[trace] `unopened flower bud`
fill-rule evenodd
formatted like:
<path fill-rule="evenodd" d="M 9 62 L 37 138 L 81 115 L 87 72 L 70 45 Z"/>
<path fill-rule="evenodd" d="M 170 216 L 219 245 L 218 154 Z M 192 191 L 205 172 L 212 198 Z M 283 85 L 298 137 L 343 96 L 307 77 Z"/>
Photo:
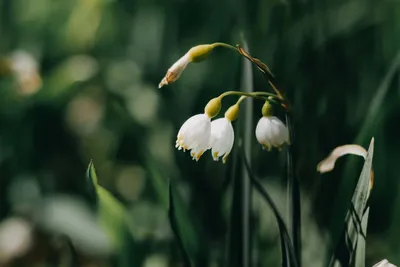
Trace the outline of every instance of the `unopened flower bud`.
<path fill-rule="evenodd" d="M 204 112 L 205 110 L 205 114 L 206 114 L 211 118 L 217 116 L 221 109 L 221 98 L 217 97 L 212 99 L 211 99 L 205 107 Z"/>
<path fill-rule="evenodd" d="M 199 45 L 191 48 L 188 52 L 188 53 L 190 56 L 191 63 L 192 62 L 200 62 L 206 59 L 212 51 L 214 47 L 213 45 L 207 44 L 202 44 L 204 45 Z"/>
<path fill-rule="evenodd" d="M 272 116 L 273 111 L 272 109 L 272 105 L 268 102 L 270 101 L 266 101 L 263 106 L 262 109 L 262 114 L 264 117 L 268 117 Z"/>
<path fill-rule="evenodd" d="M 214 48 L 214 45 L 204 44 L 205 45 L 200 45 L 193 47 L 183 56 L 170 67 L 167 72 L 165 76 L 159 84 L 159 88 L 174 82 L 179 79 L 179 78 L 188 64 L 191 62 L 199 62 L 205 60 Z"/>
<path fill-rule="evenodd" d="M 236 120 L 239 114 L 239 104 L 234 104 L 236 105 L 232 105 L 225 113 L 225 118 L 229 120 L 229 121 L 233 121 Z"/>
<path fill-rule="evenodd" d="M 159 88 L 164 87 L 162 86 L 167 85 L 178 80 L 184 70 L 189 62 L 190 62 L 190 57 L 188 53 L 187 53 L 171 66 L 168 70 L 164 78 L 163 78 L 159 84 Z"/>

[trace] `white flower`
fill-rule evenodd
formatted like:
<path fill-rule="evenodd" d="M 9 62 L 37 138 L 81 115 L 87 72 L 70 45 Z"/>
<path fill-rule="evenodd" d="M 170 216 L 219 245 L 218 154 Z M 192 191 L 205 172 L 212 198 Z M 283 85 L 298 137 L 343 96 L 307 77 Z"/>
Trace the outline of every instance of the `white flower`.
<path fill-rule="evenodd" d="M 211 132 L 211 118 L 205 114 L 197 114 L 188 119 L 182 126 L 177 134 L 176 147 L 179 150 L 191 150 L 191 155 L 194 160 L 198 161 L 202 154 L 209 148 L 209 144 Z"/>
<path fill-rule="evenodd" d="M 191 48 L 188 52 L 172 65 L 168 70 L 165 76 L 159 84 L 159 88 L 169 84 L 178 80 L 184 70 L 190 62 L 200 62 L 206 59 L 216 45 L 217 44 L 202 44 L 204 45 L 199 45 Z"/>
<path fill-rule="evenodd" d="M 274 116 L 263 116 L 259 121 L 257 125 L 255 133 L 256 133 L 256 137 L 259 143 L 263 145 L 266 149 L 270 150 L 272 146 L 279 148 L 285 143 L 290 144 L 289 137 L 289 133 L 287 128 L 281 120 Z"/>
<path fill-rule="evenodd" d="M 160 82 L 158 87 L 160 88 L 173 82 L 179 79 L 179 78 L 188 64 L 192 61 L 191 60 L 189 53 L 187 53 L 183 56 L 170 67 L 167 72 L 164 78 Z"/>
<path fill-rule="evenodd" d="M 234 140 L 234 131 L 232 126 L 231 121 L 224 117 L 224 118 L 217 119 L 211 122 L 211 135 L 210 144 L 212 156 L 216 162 L 219 158 L 219 157 L 223 157 L 223 163 L 225 163 L 228 156 L 233 146 Z"/>
<path fill-rule="evenodd" d="M 396 267 L 396 265 L 390 263 L 388 260 L 385 259 L 381 261 L 374 265 L 373 267 Z"/>

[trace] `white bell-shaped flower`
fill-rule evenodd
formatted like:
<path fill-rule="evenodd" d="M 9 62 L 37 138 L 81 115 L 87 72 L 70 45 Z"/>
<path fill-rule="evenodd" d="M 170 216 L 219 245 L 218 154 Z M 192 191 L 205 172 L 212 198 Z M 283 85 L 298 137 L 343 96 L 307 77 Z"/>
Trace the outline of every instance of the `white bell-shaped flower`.
<path fill-rule="evenodd" d="M 210 146 L 213 159 L 217 161 L 221 156 L 224 164 L 232 149 L 234 141 L 234 131 L 232 125 L 232 121 L 236 120 L 238 116 L 239 112 L 239 102 L 229 108 L 225 113 L 224 118 L 217 119 L 211 122 L 211 133 Z"/>
<path fill-rule="evenodd" d="M 263 116 L 259 121 L 256 128 L 255 134 L 258 141 L 264 147 L 269 150 L 273 147 L 280 148 L 285 143 L 290 144 L 289 139 L 289 133 L 287 128 L 283 122 L 278 118 L 274 116 Z"/>
<path fill-rule="evenodd" d="M 211 132 L 211 119 L 208 115 L 204 114 L 197 114 L 186 120 L 180 129 L 177 135 L 176 146 L 179 150 L 191 150 L 191 155 L 194 160 L 198 161 L 201 156 L 209 147 L 210 138 Z"/>
<path fill-rule="evenodd" d="M 259 121 L 256 128 L 255 134 L 258 141 L 265 149 L 270 150 L 272 146 L 280 149 L 284 143 L 290 144 L 288 128 L 285 125 L 280 119 L 272 115 L 272 107 L 270 103 L 266 101 L 262 109 L 262 113 L 263 117 Z"/>
<path fill-rule="evenodd" d="M 219 157 L 222 157 L 223 163 L 225 163 L 228 156 L 232 149 L 234 141 L 234 132 L 231 121 L 224 117 L 211 122 L 211 135 L 210 144 L 212 156 L 215 161 L 218 161 Z"/>

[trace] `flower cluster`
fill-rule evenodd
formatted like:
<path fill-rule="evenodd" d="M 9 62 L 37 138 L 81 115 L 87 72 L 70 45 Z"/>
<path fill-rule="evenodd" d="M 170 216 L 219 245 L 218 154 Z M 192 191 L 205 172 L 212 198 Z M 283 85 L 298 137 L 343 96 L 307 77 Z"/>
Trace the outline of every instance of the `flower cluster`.
<path fill-rule="evenodd" d="M 239 112 L 239 104 L 247 97 L 251 97 L 264 100 L 265 103 L 262 109 L 262 115 L 256 127 L 255 134 L 258 141 L 265 149 L 270 150 L 273 146 L 279 149 L 285 144 L 290 144 L 288 127 L 277 117 L 272 115 L 272 106 L 270 102 L 275 98 L 279 98 L 278 96 L 264 92 L 260 92 L 246 93 L 234 91 L 230 91 L 222 94 L 218 97 L 211 99 L 204 109 L 204 113 L 195 115 L 186 120 L 180 129 L 177 135 L 176 148 L 184 151 L 189 150 L 191 155 L 194 160 L 198 161 L 205 151 L 211 150 L 211 154 L 214 160 L 218 161 L 221 156 L 224 164 L 233 147 L 235 134 L 233 129 L 232 122 L 237 119 Z M 167 73 L 160 83 L 158 88 L 176 81 L 190 62 L 198 62 L 204 60 L 210 54 L 214 47 L 221 46 L 232 48 L 225 44 L 221 43 L 213 43 L 215 44 L 201 45 L 192 48 L 182 57 L 168 69 Z M 222 98 L 229 95 L 241 95 L 240 99 L 226 111 L 224 117 L 213 120 L 219 113 L 221 109 Z"/>

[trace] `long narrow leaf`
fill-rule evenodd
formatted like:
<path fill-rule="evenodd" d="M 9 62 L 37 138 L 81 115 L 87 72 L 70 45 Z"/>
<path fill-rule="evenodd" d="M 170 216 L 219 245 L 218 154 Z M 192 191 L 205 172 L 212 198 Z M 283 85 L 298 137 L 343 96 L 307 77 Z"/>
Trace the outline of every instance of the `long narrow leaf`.
<path fill-rule="evenodd" d="M 290 113 L 286 113 L 286 123 L 289 131 L 291 144 L 287 147 L 287 194 L 288 204 L 289 226 L 290 231 L 292 240 L 298 263 L 301 267 L 301 209 L 300 202 L 301 204 L 299 183 L 294 174 L 293 151 L 293 145 L 295 141 L 294 130 Z"/>
<path fill-rule="evenodd" d="M 178 241 L 181 251 L 182 251 L 185 265 L 187 267 L 193 266 L 193 263 L 189 256 L 189 255 L 185 247 L 185 246 L 182 235 L 179 229 L 179 224 L 176 219 L 175 209 L 174 198 L 174 194 L 172 190 L 171 180 L 169 183 L 169 207 L 168 214 L 170 222 L 171 228 L 173 231 Z"/>
<path fill-rule="evenodd" d="M 188 256 L 195 265 L 202 263 L 205 259 L 207 251 L 206 244 L 201 226 L 196 218 L 196 215 L 190 212 L 190 208 L 176 189 L 171 186 L 171 179 L 159 170 L 159 167 L 155 164 L 153 159 L 149 156 L 147 160 L 146 168 L 149 172 L 151 181 L 154 189 L 159 199 L 168 211 L 170 222 L 172 222 L 171 227 L 174 232 L 177 236 L 179 244 L 183 250 L 190 256 Z M 173 221 L 171 221 L 171 207 L 172 209 Z"/>
<path fill-rule="evenodd" d="M 297 260 L 294 248 L 290 237 L 285 223 L 282 216 L 279 211 L 272 199 L 266 190 L 256 178 L 251 169 L 246 158 L 243 155 L 243 162 L 244 162 L 251 181 L 255 188 L 263 197 L 269 205 L 273 212 L 278 223 L 281 241 L 282 259 L 282 263 L 285 264 L 289 263 L 292 267 L 299 267 Z M 289 261 L 285 260 L 289 257 Z"/>
<path fill-rule="evenodd" d="M 368 207 L 363 216 L 361 223 L 361 231 L 358 235 L 357 245 L 355 258 L 354 265 L 356 267 L 364 267 L 365 265 L 365 258 L 366 240 L 367 228 L 369 216 L 369 207 Z"/>
<path fill-rule="evenodd" d="M 251 266 L 251 243 L 250 218 L 252 194 L 247 172 L 245 166 L 232 164 L 234 170 L 232 171 L 233 177 L 233 190 L 231 210 L 231 216 L 229 228 L 229 245 L 227 266 L 232 267 L 246 267 Z M 239 139 L 243 140 L 242 147 L 240 153 L 245 153 L 249 158 L 251 153 L 253 114 L 253 106 L 252 99 L 248 99 L 243 105 L 242 112 L 243 119 L 238 122 Z M 243 58 L 243 63 L 241 79 L 241 91 L 249 93 L 253 91 L 253 76 L 251 63 L 247 60 Z M 238 159 L 239 153 L 234 153 L 234 157 L 233 161 L 240 163 Z M 242 41 L 247 50 L 247 43 L 242 34 Z"/>
<path fill-rule="evenodd" d="M 100 185 L 98 183 L 97 175 L 92 160 L 88 167 L 86 175 L 89 190 L 90 193 L 95 195 L 97 203 L 97 211 L 99 223 L 107 235 L 118 252 L 118 266 L 124 267 L 141 264 L 141 260 L 133 250 L 135 246 L 128 229 L 127 220 L 127 211 L 120 201 L 115 198 L 110 192 Z"/>
<path fill-rule="evenodd" d="M 351 264 L 358 267 L 364 267 L 364 260 L 361 260 L 362 257 L 357 255 L 357 246 L 360 236 L 365 236 L 367 223 L 368 215 L 366 211 L 370 188 L 370 183 L 374 145 L 374 138 L 372 138 L 368 151 L 365 162 L 356 187 L 354 191 L 350 205 L 345 218 L 345 225 L 334 253 L 331 259 L 330 266 L 347 266 Z"/>

